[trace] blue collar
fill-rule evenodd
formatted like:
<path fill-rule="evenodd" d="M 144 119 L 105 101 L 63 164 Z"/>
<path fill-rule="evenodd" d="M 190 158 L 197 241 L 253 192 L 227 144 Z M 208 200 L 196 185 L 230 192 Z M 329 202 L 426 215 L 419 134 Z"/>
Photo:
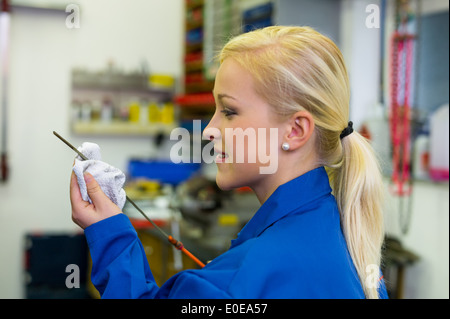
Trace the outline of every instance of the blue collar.
<path fill-rule="evenodd" d="M 274 192 L 263 204 L 258 210 L 250 221 L 246 224 L 238 235 L 237 239 L 232 240 L 231 248 L 239 245 L 247 240 L 258 236 L 266 229 L 279 220 L 293 212 L 301 212 L 303 207 L 307 204 L 316 200 L 323 196 L 331 193 L 331 188 L 329 184 L 329 179 L 324 167 L 319 167 L 304 174 L 286 183 L 279 186 Z"/>

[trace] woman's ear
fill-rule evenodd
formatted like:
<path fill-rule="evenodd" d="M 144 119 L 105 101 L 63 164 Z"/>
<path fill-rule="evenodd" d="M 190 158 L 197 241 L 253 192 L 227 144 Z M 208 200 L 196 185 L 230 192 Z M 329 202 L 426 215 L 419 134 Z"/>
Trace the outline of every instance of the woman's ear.
<path fill-rule="evenodd" d="M 287 130 L 283 142 L 287 142 L 290 146 L 289 150 L 294 150 L 298 148 L 303 146 L 311 137 L 314 130 L 314 120 L 312 116 L 309 112 L 305 111 L 299 111 L 294 114 L 288 119 L 287 126 Z"/>

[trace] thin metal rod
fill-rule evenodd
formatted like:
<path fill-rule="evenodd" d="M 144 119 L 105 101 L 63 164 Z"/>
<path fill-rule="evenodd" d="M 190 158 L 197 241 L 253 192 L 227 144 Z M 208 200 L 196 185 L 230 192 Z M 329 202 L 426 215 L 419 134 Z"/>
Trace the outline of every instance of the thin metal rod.
<path fill-rule="evenodd" d="M 68 146 L 73 150 L 84 160 L 88 160 L 89 159 L 76 148 L 70 143 L 57 133 L 58 132 L 53 131 L 53 134 L 56 136 Z"/>
<path fill-rule="evenodd" d="M 165 237 L 166 237 L 169 242 L 179 250 L 180 250 L 184 253 L 201 267 L 204 267 L 205 265 L 184 247 L 182 243 L 166 233 L 150 218 L 138 207 L 136 203 L 127 196 L 125 197 L 131 205 L 135 207 L 142 216 L 148 221 Z M 63 142 L 73 150 L 84 160 L 88 160 L 89 159 L 70 143 L 60 135 L 57 132 L 53 131 L 53 134 L 59 138 Z"/>
<path fill-rule="evenodd" d="M 163 231 L 160 227 L 157 226 L 155 222 L 146 215 L 137 205 L 137 204 L 127 196 L 126 197 L 126 198 L 130 204 L 132 204 L 135 208 L 136 209 L 140 212 L 143 217 L 147 220 L 163 235 L 169 240 L 169 235 Z"/>

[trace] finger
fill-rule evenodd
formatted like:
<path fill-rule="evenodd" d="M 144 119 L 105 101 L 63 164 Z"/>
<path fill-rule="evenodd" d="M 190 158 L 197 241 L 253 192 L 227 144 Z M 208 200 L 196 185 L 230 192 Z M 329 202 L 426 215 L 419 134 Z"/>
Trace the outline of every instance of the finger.
<path fill-rule="evenodd" d="M 70 183 L 70 198 L 71 204 L 73 208 L 80 207 L 86 207 L 90 203 L 83 200 L 82 197 L 78 183 L 78 181 L 76 176 L 74 172 L 72 171 Z"/>
<path fill-rule="evenodd" d="M 80 198 L 81 200 L 81 194 L 76 176 L 74 172 L 72 171 L 71 175 L 70 184 L 70 197 L 71 201 L 78 201 Z"/>
<path fill-rule="evenodd" d="M 103 191 L 93 176 L 89 173 L 85 172 L 84 174 L 84 178 L 86 183 L 87 192 L 93 204 L 98 207 L 102 206 L 102 204 L 106 202 L 104 201 L 110 202 L 110 200 Z"/>

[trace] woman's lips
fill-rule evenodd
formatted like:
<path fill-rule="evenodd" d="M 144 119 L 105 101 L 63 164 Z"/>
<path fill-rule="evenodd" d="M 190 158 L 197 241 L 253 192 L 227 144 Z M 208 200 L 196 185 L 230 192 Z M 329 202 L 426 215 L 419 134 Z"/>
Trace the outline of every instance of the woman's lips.
<path fill-rule="evenodd" d="M 214 150 L 217 155 L 216 154 L 215 161 L 217 163 L 221 163 L 225 162 L 225 161 L 228 157 L 228 155 L 226 153 L 215 148 Z"/>

